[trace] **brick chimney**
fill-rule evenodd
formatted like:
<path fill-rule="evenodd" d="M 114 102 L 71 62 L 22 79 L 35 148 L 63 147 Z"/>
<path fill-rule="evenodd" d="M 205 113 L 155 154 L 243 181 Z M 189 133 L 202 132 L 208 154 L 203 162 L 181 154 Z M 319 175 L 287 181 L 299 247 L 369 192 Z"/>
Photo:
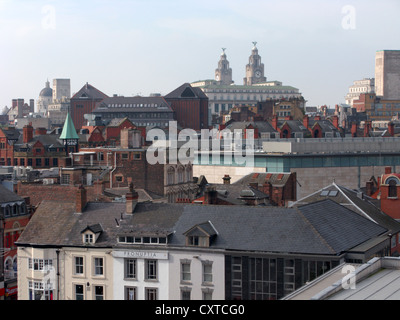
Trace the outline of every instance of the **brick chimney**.
<path fill-rule="evenodd" d="M 304 115 L 303 118 L 303 125 L 307 130 L 309 126 L 309 119 L 308 115 Z"/>
<path fill-rule="evenodd" d="M 217 200 L 217 196 L 218 194 L 215 187 L 211 186 L 207 186 L 204 193 L 204 204 L 216 204 Z"/>
<path fill-rule="evenodd" d="M 393 137 L 394 135 L 394 124 L 393 122 L 389 122 L 388 127 L 388 131 L 389 135 Z"/>
<path fill-rule="evenodd" d="M 364 137 L 368 137 L 372 127 L 372 124 L 370 120 L 366 121 L 365 120 L 364 129 Z"/>
<path fill-rule="evenodd" d="M 47 133 L 47 129 L 42 127 L 38 127 L 40 128 L 36 128 L 35 133 L 36 136 L 41 135 L 46 135 Z"/>
<path fill-rule="evenodd" d="M 353 122 L 351 128 L 351 133 L 352 137 L 357 137 L 357 123 Z"/>
<path fill-rule="evenodd" d="M 133 184 L 134 183 L 130 183 L 128 192 L 126 195 L 126 214 L 133 214 L 136 206 L 138 202 L 138 194 L 135 189 L 134 191 Z"/>
<path fill-rule="evenodd" d="M 225 174 L 223 178 L 223 184 L 230 184 L 231 177 L 229 175 Z"/>
<path fill-rule="evenodd" d="M 76 213 L 82 213 L 87 203 L 87 198 L 86 189 L 82 186 L 84 185 L 80 185 L 77 190 L 76 195 Z"/>
<path fill-rule="evenodd" d="M 390 166 L 386 166 L 385 169 L 385 174 L 390 174 L 391 172 L 391 167 Z"/>
<path fill-rule="evenodd" d="M 339 119 L 337 115 L 336 115 L 332 117 L 332 123 L 335 128 L 339 129 Z"/>
<path fill-rule="evenodd" d="M 26 143 L 30 142 L 33 138 L 33 128 L 30 122 L 29 124 L 24 126 L 23 129 L 23 142 Z"/>
<path fill-rule="evenodd" d="M 320 121 L 321 120 L 321 116 L 314 116 L 314 120 L 316 121 Z"/>

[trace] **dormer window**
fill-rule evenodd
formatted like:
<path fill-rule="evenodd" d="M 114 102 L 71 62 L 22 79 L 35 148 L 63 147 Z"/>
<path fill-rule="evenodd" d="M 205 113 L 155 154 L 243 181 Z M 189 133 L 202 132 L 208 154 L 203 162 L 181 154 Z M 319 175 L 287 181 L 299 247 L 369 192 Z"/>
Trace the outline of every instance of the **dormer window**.
<path fill-rule="evenodd" d="M 88 226 L 84 229 L 81 231 L 83 244 L 88 245 L 95 244 L 103 230 L 101 225 L 100 224 L 97 224 Z"/>
<path fill-rule="evenodd" d="M 186 246 L 190 246 L 209 247 L 214 239 L 218 233 L 217 231 L 210 221 L 209 221 L 196 225 L 184 233 L 186 240 Z"/>

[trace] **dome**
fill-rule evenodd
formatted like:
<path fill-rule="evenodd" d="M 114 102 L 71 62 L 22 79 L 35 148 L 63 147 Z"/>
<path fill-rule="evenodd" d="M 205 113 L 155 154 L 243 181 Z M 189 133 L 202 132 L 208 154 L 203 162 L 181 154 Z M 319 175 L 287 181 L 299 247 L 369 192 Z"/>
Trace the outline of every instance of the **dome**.
<path fill-rule="evenodd" d="M 52 97 L 53 91 L 50 87 L 49 85 L 49 81 L 46 82 L 46 87 L 42 89 L 39 95 L 41 97 Z"/>
<path fill-rule="evenodd" d="M 39 95 L 39 96 L 44 97 L 52 97 L 52 91 L 54 91 L 50 88 L 45 88 L 43 89 L 42 89 Z"/>

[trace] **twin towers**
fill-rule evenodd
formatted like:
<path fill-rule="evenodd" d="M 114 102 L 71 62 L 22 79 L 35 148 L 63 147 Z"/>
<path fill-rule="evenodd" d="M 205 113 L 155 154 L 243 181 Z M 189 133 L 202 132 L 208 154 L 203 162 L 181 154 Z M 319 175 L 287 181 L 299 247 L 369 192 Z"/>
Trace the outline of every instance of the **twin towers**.
<path fill-rule="evenodd" d="M 261 61 L 261 57 L 258 53 L 258 50 L 256 46 L 257 42 L 253 42 L 253 46 L 251 54 L 249 58 L 249 62 L 246 66 L 246 76 L 243 80 L 243 84 L 249 86 L 259 83 L 266 82 L 267 79 L 264 75 L 264 65 Z M 233 84 L 232 75 L 232 70 L 229 66 L 229 62 L 227 59 L 225 52 L 226 48 L 222 48 L 222 52 L 218 63 L 218 67 L 215 71 L 215 79 L 219 85 L 229 85 Z"/>

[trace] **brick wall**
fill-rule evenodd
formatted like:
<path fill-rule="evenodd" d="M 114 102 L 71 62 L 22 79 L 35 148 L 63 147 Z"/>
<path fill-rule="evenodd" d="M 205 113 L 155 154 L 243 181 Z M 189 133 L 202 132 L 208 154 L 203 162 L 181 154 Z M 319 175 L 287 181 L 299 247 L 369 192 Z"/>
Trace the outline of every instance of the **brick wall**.
<path fill-rule="evenodd" d="M 17 193 L 22 197 L 29 196 L 31 205 L 36 206 L 43 200 L 60 201 L 68 201 L 75 202 L 78 186 L 68 185 L 45 185 L 37 183 L 26 183 L 18 182 L 17 189 Z M 87 202 L 94 201 L 110 201 L 110 199 L 103 195 L 104 187 L 103 183 L 96 183 L 92 186 L 85 186 L 87 198 Z"/>

